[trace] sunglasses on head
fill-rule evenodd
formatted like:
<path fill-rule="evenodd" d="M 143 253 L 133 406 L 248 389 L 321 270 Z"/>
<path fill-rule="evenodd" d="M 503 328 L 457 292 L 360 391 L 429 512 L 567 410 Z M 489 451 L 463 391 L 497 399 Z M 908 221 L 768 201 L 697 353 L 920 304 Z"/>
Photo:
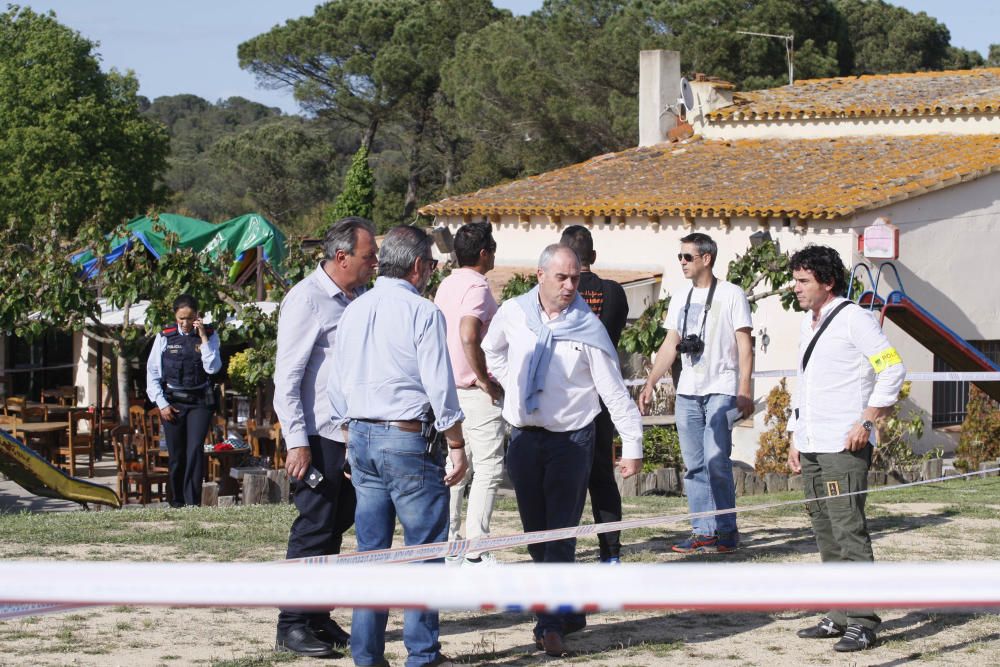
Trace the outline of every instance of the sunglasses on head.
<path fill-rule="evenodd" d="M 677 255 L 678 261 L 693 262 L 695 258 L 703 256 L 702 254 L 694 255 L 687 253 L 680 253 Z"/>

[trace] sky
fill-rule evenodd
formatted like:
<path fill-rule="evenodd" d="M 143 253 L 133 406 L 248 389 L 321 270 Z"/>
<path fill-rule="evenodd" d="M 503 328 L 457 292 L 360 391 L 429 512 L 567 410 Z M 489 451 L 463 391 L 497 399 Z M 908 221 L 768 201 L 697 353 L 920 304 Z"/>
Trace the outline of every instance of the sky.
<path fill-rule="evenodd" d="M 19 4 L 39 12 L 55 11 L 59 21 L 99 44 L 97 50 L 105 70 L 133 71 L 140 82 L 140 94 L 150 98 L 185 93 L 195 94 L 213 102 L 233 96 L 240 96 L 294 113 L 299 111 L 290 91 L 261 89 L 253 75 L 239 68 L 236 53 L 239 44 L 293 18 L 312 14 L 317 0 L 109 0 L 20 0 Z M 991 43 L 1000 42 L 1000 0 L 894 0 L 892 4 L 903 6 L 912 11 L 924 11 L 949 27 L 952 45 L 979 51 L 985 56 Z M 494 6 L 510 9 L 516 14 L 527 14 L 541 6 L 541 0 L 494 0 Z"/>

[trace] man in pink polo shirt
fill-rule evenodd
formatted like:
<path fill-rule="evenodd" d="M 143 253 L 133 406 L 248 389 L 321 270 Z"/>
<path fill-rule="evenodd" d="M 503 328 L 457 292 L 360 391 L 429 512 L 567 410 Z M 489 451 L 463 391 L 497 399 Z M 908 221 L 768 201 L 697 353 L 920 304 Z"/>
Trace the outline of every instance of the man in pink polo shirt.
<path fill-rule="evenodd" d="M 449 540 L 461 539 L 462 503 L 466 487 L 472 477 L 468 504 L 466 537 L 473 538 L 489 534 L 489 528 L 496 492 L 503 475 L 503 451 L 504 423 L 501 416 L 502 387 L 488 374 L 481 342 L 498 307 L 484 275 L 494 268 L 496 245 L 489 222 L 464 224 L 455 234 L 454 245 L 459 267 L 441 282 L 436 294 L 435 303 L 443 313 L 447 324 L 447 342 L 461 408 L 466 417 L 462 425 L 469 467 L 466 477 L 451 488 Z M 462 565 L 495 564 L 492 554 L 469 552 Z"/>

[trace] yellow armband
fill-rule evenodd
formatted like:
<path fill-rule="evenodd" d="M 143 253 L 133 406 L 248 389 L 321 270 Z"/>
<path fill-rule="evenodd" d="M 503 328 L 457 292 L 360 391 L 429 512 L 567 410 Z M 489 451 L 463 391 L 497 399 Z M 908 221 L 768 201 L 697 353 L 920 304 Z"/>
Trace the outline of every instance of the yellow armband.
<path fill-rule="evenodd" d="M 868 358 L 875 372 L 878 373 L 892 366 L 903 363 L 895 348 L 888 348 Z"/>

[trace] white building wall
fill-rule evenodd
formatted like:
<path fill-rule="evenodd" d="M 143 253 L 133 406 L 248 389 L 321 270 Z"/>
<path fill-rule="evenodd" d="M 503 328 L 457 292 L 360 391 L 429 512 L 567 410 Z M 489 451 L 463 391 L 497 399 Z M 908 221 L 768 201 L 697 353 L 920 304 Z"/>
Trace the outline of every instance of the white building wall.
<path fill-rule="evenodd" d="M 840 137 L 903 136 L 938 134 L 1000 134 L 1000 115 L 970 114 L 967 115 L 843 118 L 796 118 L 710 121 L 696 125 L 695 132 L 709 139 L 814 139 Z"/>

